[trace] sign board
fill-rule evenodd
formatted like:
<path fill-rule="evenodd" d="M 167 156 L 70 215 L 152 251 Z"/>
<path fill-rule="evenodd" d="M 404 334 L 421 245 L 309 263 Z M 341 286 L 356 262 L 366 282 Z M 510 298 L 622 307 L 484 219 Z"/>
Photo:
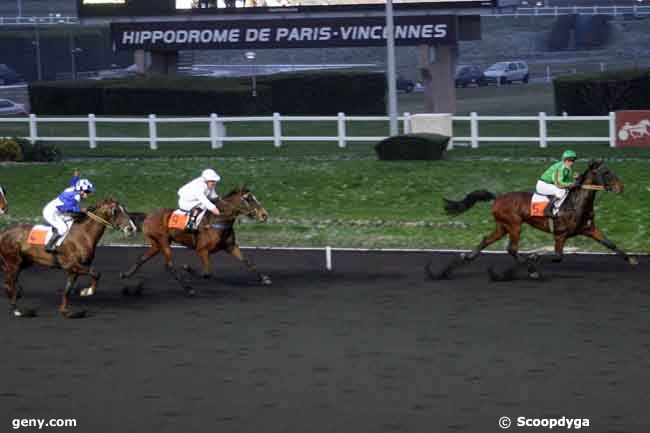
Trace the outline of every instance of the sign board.
<path fill-rule="evenodd" d="M 631 110 L 629 111 L 620 111 L 616 112 L 616 125 L 617 147 L 650 147 L 650 111 L 646 110 Z"/>
<path fill-rule="evenodd" d="M 190 16 L 214 14 L 285 13 L 373 10 L 383 10 L 385 6 L 385 0 L 78 0 L 78 16 L 82 18 L 105 17 L 180 16 Z M 433 9 L 448 10 L 505 7 L 517 2 L 514 0 L 393 0 L 395 11 L 408 10 L 429 10 Z"/>
<path fill-rule="evenodd" d="M 144 22 L 111 23 L 111 33 L 114 46 L 119 50 L 145 49 L 150 50 L 228 49 L 302 48 L 369 46 L 384 46 L 386 42 L 385 21 L 383 17 L 365 17 L 349 18 L 264 20 Z M 453 16 L 439 15 L 428 16 L 395 16 L 395 44 L 402 45 L 434 44 L 453 42 L 457 40 L 457 18 Z"/>

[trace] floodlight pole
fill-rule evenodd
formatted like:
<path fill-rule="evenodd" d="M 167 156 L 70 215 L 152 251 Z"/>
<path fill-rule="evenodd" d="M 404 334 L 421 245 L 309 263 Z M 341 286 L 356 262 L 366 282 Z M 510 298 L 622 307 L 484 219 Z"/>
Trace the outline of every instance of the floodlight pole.
<path fill-rule="evenodd" d="M 397 105 L 396 86 L 395 46 L 394 35 L 394 26 L 393 5 L 392 0 L 387 0 L 385 9 L 386 17 L 387 51 L 388 108 L 389 119 L 390 135 L 394 136 L 398 134 Z"/>

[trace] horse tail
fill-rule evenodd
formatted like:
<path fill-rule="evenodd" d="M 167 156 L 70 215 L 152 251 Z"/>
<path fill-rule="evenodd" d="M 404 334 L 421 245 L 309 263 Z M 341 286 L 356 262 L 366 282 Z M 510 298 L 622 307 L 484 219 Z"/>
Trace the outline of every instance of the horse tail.
<path fill-rule="evenodd" d="M 476 190 L 466 195 L 464 199 L 460 201 L 454 201 L 443 198 L 445 203 L 444 208 L 447 214 L 452 215 L 458 215 L 468 210 L 474 206 L 476 202 L 483 201 L 492 201 L 497 197 L 494 193 L 484 190 Z"/>

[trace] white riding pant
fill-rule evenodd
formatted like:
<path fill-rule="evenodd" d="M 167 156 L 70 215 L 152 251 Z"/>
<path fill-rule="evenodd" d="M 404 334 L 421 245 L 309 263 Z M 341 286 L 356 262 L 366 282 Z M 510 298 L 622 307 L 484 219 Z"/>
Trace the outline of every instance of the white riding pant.
<path fill-rule="evenodd" d="M 536 192 L 539 194 L 549 196 L 554 196 L 558 199 L 554 203 L 554 208 L 559 209 L 561 205 L 566 198 L 568 194 L 568 189 L 563 189 L 556 186 L 552 184 L 547 183 L 541 180 L 538 180 L 536 186 Z"/>
<path fill-rule="evenodd" d="M 64 236 L 69 230 L 74 220 L 71 216 L 61 213 L 57 208 L 55 203 L 50 203 L 44 207 L 42 214 L 47 223 L 54 227 L 60 235 Z"/>
<path fill-rule="evenodd" d="M 205 210 L 206 209 L 204 205 L 202 204 L 200 200 L 193 198 L 188 198 L 180 196 L 178 201 L 178 205 L 181 210 L 188 212 L 193 208 L 198 206 L 201 210 Z"/>

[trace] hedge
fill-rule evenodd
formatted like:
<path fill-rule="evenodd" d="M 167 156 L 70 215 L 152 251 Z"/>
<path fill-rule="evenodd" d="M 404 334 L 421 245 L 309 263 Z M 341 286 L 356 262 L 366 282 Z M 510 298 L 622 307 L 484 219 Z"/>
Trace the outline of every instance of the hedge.
<path fill-rule="evenodd" d="M 635 69 L 625 71 L 575 75 L 555 78 L 553 83 L 554 87 L 556 113 L 566 112 L 572 115 L 606 115 L 612 111 L 627 109 L 631 110 L 650 109 L 650 69 Z"/>
<path fill-rule="evenodd" d="M 145 115 L 149 114 L 176 115 L 206 115 L 212 113 L 223 115 L 259 115 L 277 112 L 288 115 L 333 115 L 339 112 L 373 115 L 385 113 L 385 79 L 383 73 L 337 72 L 313 72 L 296 74 L 283 74 L 257 77 L 256 96 L 252 96 L 250 78 L 228 78 L 164 76 L 151 76 L 108 80 L 68 81 L 42 82 L 29 85 L 31 111 L 38 114 L 59 115 L 85 115 L 89 113 L 100 115 Z"/>
<path fill-rule="evenodd" d="M 437 160 L 442 159 L 450 137 L 438 134 L 431 134 L 419 133 L 394 136 L 386 138 L 375 145 L 376 152 L 380 160 Z"/>

